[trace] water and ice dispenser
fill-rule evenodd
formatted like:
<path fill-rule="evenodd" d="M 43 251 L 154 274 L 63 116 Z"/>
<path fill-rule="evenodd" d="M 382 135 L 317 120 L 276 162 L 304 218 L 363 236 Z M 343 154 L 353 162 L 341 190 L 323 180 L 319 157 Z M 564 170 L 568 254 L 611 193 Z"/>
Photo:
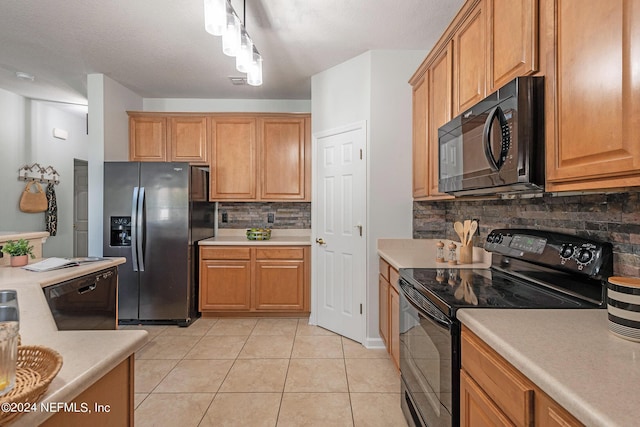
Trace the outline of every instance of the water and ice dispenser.
<path fill-rule="evenodd" d="M 118 217 L 112 216 L 110 219 L 111 228 L 110 226 L 110 246 L 131 246 L 131 216 Z"/>

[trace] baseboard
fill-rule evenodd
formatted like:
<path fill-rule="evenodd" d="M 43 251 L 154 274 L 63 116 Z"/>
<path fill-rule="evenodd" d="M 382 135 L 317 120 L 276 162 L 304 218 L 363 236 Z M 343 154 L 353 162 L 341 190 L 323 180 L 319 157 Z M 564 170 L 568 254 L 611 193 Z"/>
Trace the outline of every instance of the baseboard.
<path fill-rule="evenodd" d="M 382 339 L 380 338 L 372 338 L 370 337 L 365 339 L 365 342 L 362 343 L 365 348 L 370 349 L 386 348 L 384 343 Z"/>

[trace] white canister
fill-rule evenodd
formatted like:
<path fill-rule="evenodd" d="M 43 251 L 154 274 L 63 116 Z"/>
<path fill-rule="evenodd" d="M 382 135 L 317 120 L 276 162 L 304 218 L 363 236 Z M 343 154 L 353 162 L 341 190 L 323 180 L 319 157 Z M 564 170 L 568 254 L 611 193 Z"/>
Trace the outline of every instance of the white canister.
<path fill-rule="evenodd" d="M 640 279 L 637 278 L 613 276 L 608 279 L 607 299 L 608 319 L 609 330 L 614 334 L 622 338 L 633 341 L 640 342 Z"/>

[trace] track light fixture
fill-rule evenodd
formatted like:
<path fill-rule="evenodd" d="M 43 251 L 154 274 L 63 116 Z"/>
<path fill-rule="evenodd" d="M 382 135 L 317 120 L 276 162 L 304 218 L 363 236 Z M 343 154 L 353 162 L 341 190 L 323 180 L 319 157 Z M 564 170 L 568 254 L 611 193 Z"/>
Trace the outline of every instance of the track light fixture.
<path fill-rule="evenodd" d="M 262 85 L 262 58 L 246 30 L 244 25 L 233 8 L 229 0 L 204 0 L 204 8 L 205 30 L 213 35 L 222 37 L 223 53 L 236 58 L 236 69 L 240 72 L 247 74 L 247 84 L 254 86 L 258 86 Z M 246 10 L 246 0 L 244 0 L 244 9 Z M 243 18 L 246 20 L 246 11 Z"/>

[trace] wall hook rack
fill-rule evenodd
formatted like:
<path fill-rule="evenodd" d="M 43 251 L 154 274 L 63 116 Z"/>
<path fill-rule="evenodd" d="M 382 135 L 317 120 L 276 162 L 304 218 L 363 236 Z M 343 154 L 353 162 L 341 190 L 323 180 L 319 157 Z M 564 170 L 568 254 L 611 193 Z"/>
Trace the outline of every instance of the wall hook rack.
<path fill-rule="evenodd" d="M 46 167 L 41 166 L 39 163 L 34 163 L 31 165 L 25 165 L 20 168 L 19 171 L 18 179 L 22 181 L 33 180 L 38 182 L 47 184 L 51 183 L 57 185 L 60 181 L 60 176 L 58 172 L 50 165 Z"/>

